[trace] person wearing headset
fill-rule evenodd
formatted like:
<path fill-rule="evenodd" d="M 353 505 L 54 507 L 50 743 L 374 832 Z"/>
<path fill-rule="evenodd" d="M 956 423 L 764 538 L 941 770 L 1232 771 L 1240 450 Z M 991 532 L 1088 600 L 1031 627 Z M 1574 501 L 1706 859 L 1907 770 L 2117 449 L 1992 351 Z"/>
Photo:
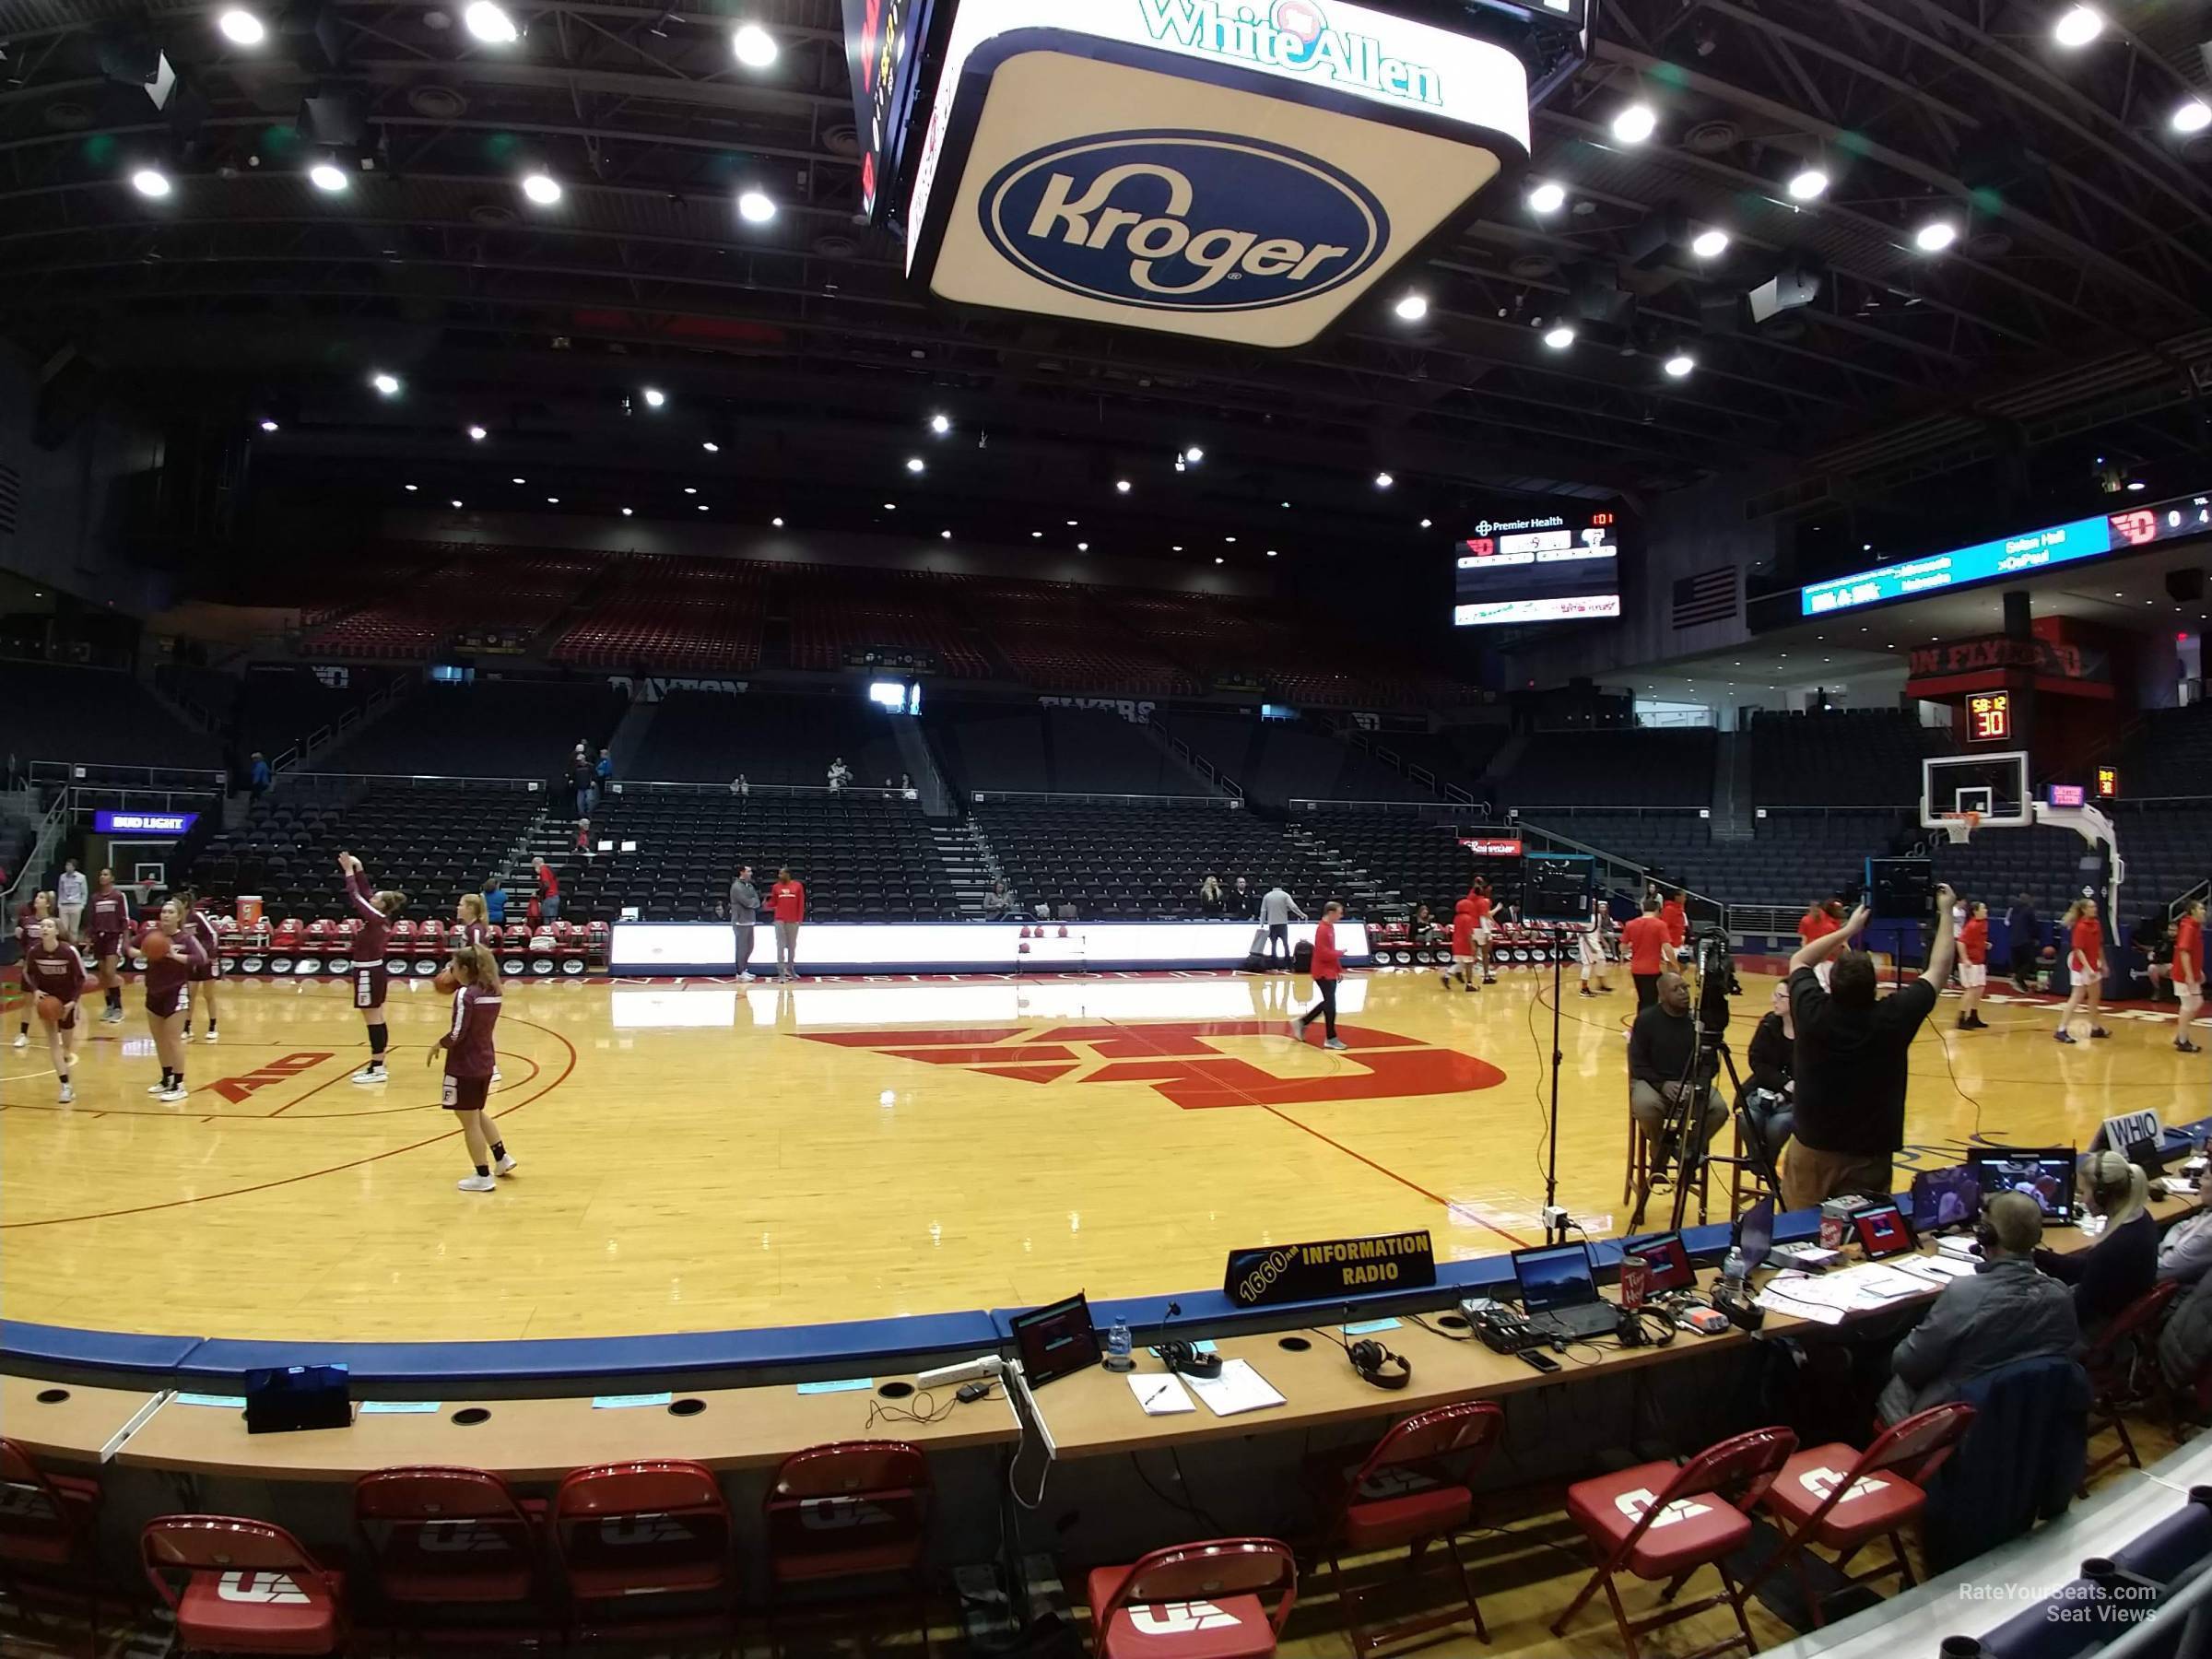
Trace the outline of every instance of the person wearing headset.
<path fill-rule="evenodd" d="M 2084 1335 L 2093 1341 L 2109 1322 L 2152 1288 L 2159 1273 L 2159 1228 L 2147 1206 L 2147 1180 L 2143 1171 L 2118 1152 L 2104 1149 L 2083 1158 L 2077 1178 L 2083 1201 L 2090 1213 L 2105 1218 L 2102 1230 L 2091 1248 L 2066 1256 L 2039 1249 L 2035 1265 L 2046 1274 L 2071 1288 L 2077 1323 Z"/>
<path fill-rule="evenodd" d="M 1989 1198 L 1976 1230 L 1983 1258 L 1978 1272 L 1948 1281 L 1919 1324 L 1898 1345 L 1891 1357 L 1892 1377 L 1878 1397 L 1877 1416 L 1890 1425 L 1957 1397 L 1972 1379 L 2020 1359 L 2073 1354 L 2080 1345 L 2081 1333 L 2068 1288 L 2038 1270 L 2035 1258 L 2041 1230 L 2041 1212 L 2035 1200 L 2024 1193 L 2002 1192 Z"/>

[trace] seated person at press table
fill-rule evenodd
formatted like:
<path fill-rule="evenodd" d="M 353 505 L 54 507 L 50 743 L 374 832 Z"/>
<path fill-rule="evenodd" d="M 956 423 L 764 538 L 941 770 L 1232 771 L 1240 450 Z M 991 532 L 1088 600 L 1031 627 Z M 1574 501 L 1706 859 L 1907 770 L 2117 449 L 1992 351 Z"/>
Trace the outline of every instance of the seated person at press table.
<path fill-rule="evenodd" d="M 2159 1273 L 2158 1226 L 2147 1206 L 2147 1181 L 2144 1171 L 2118 1152 L 2104 1149 L 2083 1158 L 2078 1179 L 2082 1198 L 2090 1214 L 2105 1218 L 2104 1227 L 2090 1248 L 2063 1257 L 2046 1250 L 2037 1252 L 2036 1264 L 2046 1275 L 2072 1287 L 2077 1320 L 2085 1336 L 2093 1341 L 2109 1322 L 2153 1288 Z"/>
<path fill-rule="evenodd" d="M 1659 1150 L 1659 1162 L 1670 1162 L 1676 1147 L 1662 1142 L 1663 1130 L 1686 1088 L 1691 1088 L 1702 1101 L 1701 1124 L 1692 1125 L 1700 1156 L 1711 1136 L 1727 1119 L 1727 1111 L 1712 1083 L 1719 1065 L 1718 1049 L 1709 1044 L 1700 1056 L 1697 1077 L 1688 1077 L 1697 1033 L 1688 987 L 1681 975 L 1670 971 L 1658 975 L 1655 1002 L 1637 1015 L 1630 1034 L 1630 1109 L 1635 1119 Z"/>
<path fill-rule="evenodd" d="M 2212 1160 L 2198 1176 L 2195 1193 L 2196 1207 L 2170 1226 L 2159 1240 L 2156 1281 L 2194 1285 L 2205 1278 L 2206 1267 L 2212 1267 Z"/>
<path fill-rule="evenodd" d="M 2039 1271 L 2034 1261 L 2041 1230 L 2041 1213 L 2034 1199 L 2022 1193 L 2004 1192 L 1989 1199 L 1977 1230 L 1984 1258 L 1976 1273 L 1950 1280 L 1891 1356 L 1892 1377 L 1878 1398 L 1877 1415 L 1888 1425 L 1957 1397 L 1974 1378 L 2020 1359 L 2072 1354 L 2081 1343 L 2072 1299 L 2065 1287 Z"/>
<path fill-rule="evenodd" d="M 1759 1132 L 1760 1144 L 1769 1159 L 1778 1161 L 1793 1133 L 1795 1032 L 1786 982 L 1775 985 L 1772 1008 L 1761 1018 L 1746 1052 L 1748 1074 L 1738 1106 L 1749 1112 Z M 1755 1090 L 1763 1098 L 1755 1102 L 1751 1098 Z"/>
<path fill-rule="evenodd" d="M 1893 1191 L 1892 1160 L 1903 1143 L 1909 1048 L 1951 972 L 1954 950 L 1951 888 L 1936 888 L 1935 930 L 1924 970 L 1916 980 L 1879 1000 L 1873 958 L 1860 951 L 1840 956 L 1864 929 L 1870 912 L 1861 904 L 1840 928 L 1805 944 L 1791 959 L 1788 982 L 1795 1035 L 1794 1135 L 1781 1171 L 1784 1206 L 1792 1210 L 1815 1206 L 1832 1195 L 1858 1193 L 1886 1197 Z M 1837 957 L 1825 990 L 1814 971 L 1818 965 Z"/>

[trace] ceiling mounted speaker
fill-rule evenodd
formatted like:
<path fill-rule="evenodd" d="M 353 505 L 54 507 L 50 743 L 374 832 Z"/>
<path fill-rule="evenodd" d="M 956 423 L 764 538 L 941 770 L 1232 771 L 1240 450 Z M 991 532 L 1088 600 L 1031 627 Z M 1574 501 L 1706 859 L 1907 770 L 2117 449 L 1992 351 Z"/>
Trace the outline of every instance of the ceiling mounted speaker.
<path fill-rule="evenodd" d="M 2164 577 L 2165 590 L 2171 598 L 2181 603 L 2202 603 L 2206 593 L 2206 573 L 2202 568 L 2169 571 Z"/>
<path fill-rule="evenodd" d="M 1819 294 L 1826 276 L 1823 263 L 1808 254 L 1792 254 L 1774 277 L 1749 291 L 1747 298 L 1753 323 L 1762 324 L 1780 313 L 1806 305 Z"/>
<path fill-rule="evenodd" d="M 1695 154 L 1709 156 L 1724 153 L 1740 142 L 1741 131 L 1735 124 L 1725 120 L 1712 120 L 1696 124 L 1685 133 L 1681 141 L 1684 148 Z"/>
<path fill-rule="evenodd" d="M 300 135 L 312 143 L 341 147 L 352 147 L 361 143 L 367 129 L 366 100 L 359 94 L 349 90 L 311 94 L 301 101 L 298 125 Z"/>
<path fill-rule="evenodd" d="M 468 106 L 465 95 L 455 88 L 434 83 L 423 83 L 412 87 L 407 93 L 408 105 L 416 113 L 433 120 L 453 120 L 465 114 Z"/>

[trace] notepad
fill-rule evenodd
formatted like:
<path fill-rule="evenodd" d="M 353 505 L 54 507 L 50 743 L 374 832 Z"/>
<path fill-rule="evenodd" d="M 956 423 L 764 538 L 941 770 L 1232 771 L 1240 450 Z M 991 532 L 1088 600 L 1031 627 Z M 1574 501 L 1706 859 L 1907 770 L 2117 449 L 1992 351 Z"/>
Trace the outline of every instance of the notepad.
<path fill-rule="evenodd" d="M 796 1385 L 796 1392 L 803 1396 L 869 1390 L 876 1386 L 872 1377 L 805 1382 Z"/>
<path fill-rule="evenodd" d="M 242 1410 L 246 1403 L 244 1397 L 191 1393 L 179 1393 L 174 1397 L 174 1403 L 179 1405 Z"/>
<path fill-rule="evenodd" d="M 1401 1328 L 1401 1322 L 1394 1317 L 1384 1317 L 1354 1324 L 1347 1324 L 1342 1328 L 1343 1334 L 1348 1336 L 1359 1336 Z"/>
<path fill-rule="evenodd" d="M 1192 1377 L 1185 1379 L 1191 1391 L 1218 1416 L 1231 1416 L 1285 1404 L 1283 1397 L 1242 1359 L 1225 1360 L 1219 1377 L 1210 1379 Z"/>
<path fill-rule="evenodd" d="M 596 1396 L 592 1402 L 594 1409 L 613 1409 L 665 1406 L 672 1402 L 673 1396 L 669 1392 L 653 1394 L 614 1394 Z"/>
<path fill-rule="evenodd" d="M 1140 1406 L 1149 1417 L 1194 1412 L 1196 1407 L 1184 1389 L 1179 1377 L 1171 1373 L 1130 1373 L 1124 1378 Z"/>

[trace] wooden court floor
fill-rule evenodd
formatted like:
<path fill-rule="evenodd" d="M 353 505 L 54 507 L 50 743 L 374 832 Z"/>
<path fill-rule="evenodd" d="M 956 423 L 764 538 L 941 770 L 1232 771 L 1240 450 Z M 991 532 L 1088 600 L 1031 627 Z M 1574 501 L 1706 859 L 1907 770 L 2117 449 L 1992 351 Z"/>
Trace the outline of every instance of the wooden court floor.
<path fill-rule="evenodd" d="M 457 1193 L 463 1153 L 424 1058 L 445 1006 L 429 988 L 394 987 L 390 1083 L 352 1086 L 366 1041 L 343 984 L 226 982 L 219 1046 L 190 1049 L 189 1100 L 164 1106 L 145 1091 L 159 1072 L 133 987 L 124 1028 L 92 1027 L 64 1108 L 42 1045 L 0 1049 L 0 1312 L 14 1319 L 137 1331 L 284 1338 L 484 1339 L 653 1333 L 871 1317 L 1041 1301 L 1081 1288 L 1108 1312 L 1116 1296 L 1218 1286 L 1230 1247 L 1428 1227 L 1442 1257 L 1478 1256 L 1538 1241 L 1551 978 L 1523 969 L 1470 995 L 1414 970 L 1356 976 L 1343 986 L 1346 1053 L 1297 1042 L 1285 1023 L 1311 997 L 1306 981 L 1222 975 L 837 982 L 800 985 L 535 983 L 511 988 L 500 1029 L 499 1115 L 521 1170 L 489 1196 Z M 1952 1161 L 1963 1139 L 2080 1145 L 2106 1114 L 2153 1105 L 2171 1123 L 2212 1110 L 2207 1059 L 2173 1052 L 2171 1015 L 2112 1018 L 2111 1042 L 2054 1045 L 2049 1005 L 1992 994 L 1987 1032 L 1958 1034 L 1949 998 L 1914 1048 L 1907 1163 Z M 1560 1198 L 1595 1236 L 1622 1230 L 1628 993 L 1583 1001 L 1568 975 L 1562 1025 Z M 1731 1034 L 1739 1060 L 1772 982 L 1747 974 Z"/>

